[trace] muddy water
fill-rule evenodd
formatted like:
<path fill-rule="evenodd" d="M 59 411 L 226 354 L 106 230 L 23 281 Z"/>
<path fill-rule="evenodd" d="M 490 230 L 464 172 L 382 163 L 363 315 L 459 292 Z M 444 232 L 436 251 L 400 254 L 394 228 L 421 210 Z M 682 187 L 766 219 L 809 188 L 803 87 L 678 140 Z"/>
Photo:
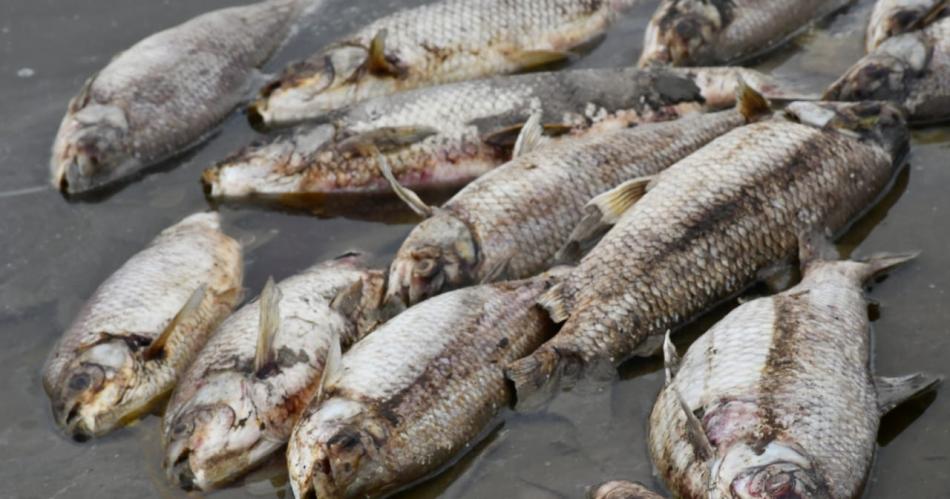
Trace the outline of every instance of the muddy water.
<path fill-rule="evenodd" d="M 157 417 L 150 417 L 110 437 L 79 445 L 55 433 L 40 382 L 40 367 L 51 346 L 95 287 L 163 228 L 187 214 L 208 207 L 198 182 L 201 169 L 253 137 L 241 116 L 235 116 L 203 147 L 108 195 L 72 204 L 45 187 L 49 145 L 67 102 L 88 75 L 104 65 L 112 55 L 150 33 L 236 0 L 71 0 L 1 0 L 0 5 L 0 279 L 0 497 L 181 497 L 186 494 L 167 485 L 161 473 Z M 618 477 L 656 485 L 645 446 L 646 418 L 662 380 L 658 361 L 634 361 L 623 367 L 621 379 L 613 384 L 585 385 L 563 394 L 541 409 L 507 413 L 471 452 L 439 476 L 405 493 L 406 498 L 457 497 L 553 498 L 582 496 L 589 485 Z M 892 193 L 845 237 L 842 248 L 861 254 L 889 250 L 923 250 L 921 259 L 875 287 L 872 295 L 881 303 L 876 324 L 876 370 L 887 376 L 925 369 L 950 375 L 950 253 L 950 204 L 949 129 L 932 128 L 916 131 L 910 166 L 899 178 Z M 227 230 L 247 244 L 247 287 L 257 291 L 270 274 L 280 279 L 316 261 L 356 248 L 371 251 L 382 264 L 390 257 L 412 225 L 395 223 L 386 204 L 368 203 L 359 210 L 360 219 L 318 218 L 302 213 L 280 213 L 259 208 L 221 207 Z M 881 445 L 867 497 L 946 498 L 950 489 L 950 397 L 942 393 L 915 402 L 885 419 L 879 440 Z M 822 88 L 862 53 L 861 37 L 872 1 L 862 0 L 856 7 L 795 40 L 793 44 L 759 64 L 773 74 Z M 274 61 L 271 69 L 303 56 L 330 39 L 391 10 L 422 1 L 328 0 L 322 11 Z M 646 21 L 657 2 L 647 1 L 613 29 L 603 44 L 573 66 L 584 67 L 625 65 L 637 58 Z M 290 496 L 279 458 L 241 483 L 212 497 Z M 709 325 L 709 317 L 680 336 L 683 345 Z"/>

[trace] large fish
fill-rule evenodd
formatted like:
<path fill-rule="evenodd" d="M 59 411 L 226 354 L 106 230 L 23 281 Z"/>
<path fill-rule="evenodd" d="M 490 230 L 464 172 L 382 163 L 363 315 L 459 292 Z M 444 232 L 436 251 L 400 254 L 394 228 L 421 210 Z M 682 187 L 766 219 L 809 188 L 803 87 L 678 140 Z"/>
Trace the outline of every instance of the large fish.
<path fill-rule="evenodd" d="M 812 23 L 848 5 L 854 0 L 663 0 L 647 27 L 643 51 L 639 62 L 642 67 L 655 64 L 682 66 L 716 65 L 741 62 L 761 55 L 778 47 L 805 29 Z"/>
<path fill-rule="evenodd" d="M 240 298 L 243 268 L 240 244 L 220 231 L 218 214 L 213 213 L 194 214 L 161 233 L 148 247 L 133 257 L 99 287 L 52 351 L 44 369 L 43 384 L 51 399 L 55 422 L 68 434 L 80 439 L 101 435 L 129 423 L 150 410 L 167 395 L 207 340 L 215 326 L 229 314 Z"/>
<path fill-rule="evenodd" d="M 599 486 L 589 494 L 590 499 L 663 499 L 663 497 L 639 483 L 623 481 L 610 481 Z"/>
<path fill-rule="evenodd" d="M 109 184 L 168 158 L 201 141 L 247 97 L 259 68 L 285 39 L 303 0 L 270 0 L 246 6 L 223 9 L 204 14 L 177 26 L 149 36 L 118 55 L 105 67 L 87 81 L 78 95 L 71 100 L 53 146 L 51 164 L 52 184 L 66 193 L 79 193 Z"/>
<path fill-rule="evenodd" d="M 854 499 L 861 497 L 873 456 L 881 416 L 904 401 L 934 388 L 941 378 L 922 374 L 893 378 L 873 377 L 870 365 L 871 337 L 863 286 L 871 277 L 907 259 L 907 255 L 878 255 L 865 262 L 815 260 L 808 264 L 802 283 L 781 294 L 748 302 L 731 312 L 691 346 L 680 362 L 672 345 L 667 343 L 667 384 L 658 397 L 650 419 L 649 447 L 655 466 L 675 496 L 694 498 L 771 498 Z"/>
<path fill-rule="evenodd" d="M 291 204 L 308 194 L 389 192 L 374 154 L 368 154 L 360 146 L 371 146 L 381 151 L 400 183 L 411 189 L 457 187 L 510 159 L 514 140 L 520 128 L 533 113 L 540 112 L 543 126 L 551 134 L 568 134 L 573 137 L 594 130 L 675 118 L 693 112 L 731 106 L 740 78 L 768 97 L 782 98 L 796 91 L 754 71 L 736 68 L 698 68 L 686 71 L 624 69 L 579 70 L 510 76 L 431 87 L 359 103 L 329 115 L 319 123 L 304 125 L 260 145 L 250 146 L 205 172 L 204 179 L 211 197 L 226 200 L 260 198 Z"/>
<path fill-rule="evenodd" d="M 870 53 L 888 38 L 919 29 L 928 23 L 933 17 L 938 15 L 948 7 L 948 0 L 879 0 L 875 3 L 870 19 L 866 37 L 866 50 Z"/>
<path fill-rule="evenodd" d="M 252 117 L 268 125 L 278 125 L 304 120 L 365 99 L 436 84 L 466 80 L 529 69 L 567 58 L 568 52 L 601 36 L 621 10 L 636 0 L 443 0 L 431 4 L 400 11 L 377 20 L 301 62 L 289 66 L 278 79 L 264 88 L 261 97 L 252 108 Z"/>
<path fill-rule="evenodd" d="M 532 351 L 550 335 L 550 322 L 535 301 L 550 283 L 547 275 L 532 280 L 477 286 L 442 295 L 403 312 L 351 348 L 343 358 L 341 372 L 331 376 L 322 400 L 311 404 L 292 433 L 287 453 L 290 481 L 296 498 L 303 497 L 313 490 L 319 498 L 370 497 L 388 493 L 441 469 L 482 435 L 502 407 L 511 402 L 512 392 L 504 377 L 503 365 Z"/>
<path fill-rule="evenodd" d="M 661 343 L 663 333 L 745 289 L 761 274 L 794 257 L 800 236 L 814 232 L 840 233 L 878 197 L 893 178 L 907 148 L 909 135 L 902 113 L 890 103 L 791 103 L 787 117 L 756 123 L 731 131 L 653 178 L 631 181 L 612 192 L 613 197 L 640 197 L 592 251 L 540 301 L 558 322 L 566 322 L 556 337 L 527 358 L 512 365 L 508 372 L 522 392 L 528 393 L 563 375 L 565 369 L 575 373 L 590 365 L 616 365 L 634 355 L 653 355 Z"/>
<path fill-rule="evenodd" d="M 171 399 L 163 421 L 164 466 L 170 479 L 183 487 L 207 490 L 241 476 L 284 446 L 296 421 L 319 388 L 328 364 L 339 357 L 339 348 L 346 349 L 369 331 L 361 322 L 366 311 L 372 313 L 382 296 L 383 274 L 363 268 L 357 255 L 346 255 L 333 261 L 315 266 L 276 285 L 269 284 L 258 300 L 243 307 L 223 323 L 182 378 Z"/>
<path fill-rule="evenodd" d="M 593 197 L 629 179 L 656 174 L 728 131 L 768 114 L 769 104 L 758 94 L 746 87 L 740 103 L 734 110 L 692 116 L 678 120 L 610 131 L 579 140 L 567 141 L 524 154 L 466 187 L 440 208 L 420 208 L 432 215 L 412 231 L 398 252 L 390 268 L 387 302 L 411 305 L 446 290 L 486 281 L 525 278 L 545 270 L 583 217 L 585 204 Z"/>
<path fill-rule="evenodd" d="M 945 17 L 920 30 L 892 37 L 886 40 L 872 52 L 859 61 L 828 89 L 825 95 L 826 99 L 848 101 L 877 100 L 889 100 L 899 103 L 907 109 L 910 122 L 924 124 L 950 120 L 950 17 Z"/>

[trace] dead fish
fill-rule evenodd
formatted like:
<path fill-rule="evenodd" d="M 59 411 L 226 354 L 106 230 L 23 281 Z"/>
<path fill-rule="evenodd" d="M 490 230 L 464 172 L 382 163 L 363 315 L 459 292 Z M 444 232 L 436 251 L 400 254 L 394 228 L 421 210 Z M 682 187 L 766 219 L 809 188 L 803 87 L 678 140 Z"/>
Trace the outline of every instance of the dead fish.
<path fill-rule="evenodd" d="M 819 230 L 839 234 L 879 196 L 902 165 L 909 135 L 901 111 L 890 103 L 801 103 L 790 104 L 786 117 L 756 123 L 731 131 L 652 178 L 634 179 L 598 199 L 598 206 L 608 206 L 618 198 L 631 205 L 596 247 L 540 301 L 557 322 L 566 322 L 556 337 L 527 358 L 513 364 L 508 371 L 522 396 L 544 386 L 555 386 L 565 372 L 580 373 L 587 367 L 615 366 L 634 355 L 653 355 L 662 341 L 662 334 L 747 288 L 762 273 L 795 257 L 799 235 Z"/>
<path fill-rule="evenodd" d="M 907 260 L 913 255 L 878 255 L 864 262 L 814 260 L 807 264 L 802 282 L 786 292 L 740 305 L 692 345 L 680 362 L 671 343 L 667 343 L 667 383 L 657 399 L 650 420 L 649 444 L 652 458 L 668 487 L 679 497 L 742 498 L 783 498 L 848 499 L 861 497 L 874 452 L 881 416 L 903 402 L 935 388 L 941 377 L 922 374 L 894 378 L 872 377 L 870 366 L 870 330 L 863 284 L 875 275 Z"/>
<path fill-rule="evenodd" d="M 240 299 L 243 268 L 240 244 L 220 231 L 219 216 L 215 213 L 201 213 L 190 216 L 162 232 L 146 249 L 135 255 L 98 288 L 52 351 L 45 365 L 43 379 L 44 387 L 51 400 L 55 421 L 68 434 L 77 439 L 100 436 L 133 421 L 150 410 L 170 392 L 180 376 L 198 353 L 217 324 L 228 315 Z"/>
<path fill-rule="evenodd" d="M 947 0 L 878 0 L 875 4 L 871 15 L 866 38 L 866 50 L 870 53 L 888 38 L 908 32 L 915 31 L 928 24 L 931 20 L 945 11 L 950 4 Z"/>
<path fill-rule="evenodd" d="M 262 89 L 260 98 L 251 108 L 251 118 L 268 125 L 279 125 L 305 120 L 368 98 L 387 95 L 420 87 L 485 77 L 539 67 L 568 58 L 569 51 L 587 43 L 602 35 L 621 10 L 636 0 L 525 0 L 514 2 L 507 0 L 443 0 L 432 4 L 399 11 L 377 20 L 301 62 L 289 66 L 279 78 Z"/>
<path fill-rule="evenodd" d="M 591 492 L 590 499 L 663 499 L 663 497 L 639 483 L 623 481 L 612 481 L 603 484 Z"/>
<path fill-rule="evenodd" d="M 470 446 L 503 407 L 511 402 L 512 393 L 504 378 L 503 365 L 532 351 L 550 335 L 550 322 L 534 302 L 550 282 L 547 275 L 527 281 L 483 285 L 448 293 L 406 310 L 352 347 L 343 357 L 340 372 L 330 377 L 323 399 L 310 405 L 293 431 L 287 451 L 288 472 L 295 497 L 301 498 L 314 491 L 319 498 L 370 497 L 386 494 L 437 471 Z"/>
<path fill-rule="evenodd" d="M 826 91 L 825 98 L 831 100 L 853 101 L 868 100 L 889 100 L 903 105 L 908 110 L 910 123 L 923 124 L 946 121 L 950 116 L 950 16 L 937 21 L 923 29 L 889 38 L 872 52 L 860 60 Z"/>
<path fill-rule="evenodd" d="M 51 163 L 52 185 L 68 194 L 85 192 L 114 182 L 166 159 L 200 142 L 246 98 L 257 70 L 285 39 L 303 0 L 270 0 L 246 6 L 222 9 L 201 15 L 182 24 L 147 37 L 112 59 L 110 63 L 87 81 L 77 96 L 70 101 L 53 146 Z"/>
<path fill-rule="evenodd" d="M 403 244 L 390 267 L 386 302 L 410 305 L 447 290 L 482 282 L 529 277 L 549 268 L 556 253 L 565 243 L 584 215 L 584 206 L 593 197 L 628 179 L 656 174 L 726 132 L 768 114 L 770 105 L 759 94 L 747 87 L 740 103 L 735 110 L 693 116 L 673 121 L 616 130 L 546 147 L 524 154 L 470 184 L 440 208 L 418 207 L 431 216 L 412 231 Z"/>
<path fill-rule="evenodd" d="M 738 63 L 764 54 L 778 47 L 806 29 L 811 23 L 847 6 L 852 0 L 663 0 L 647 27 L 643 52 L 639 62 L 640 66 L 656 65 L 696 66 Z"/>
<path fill-rule="evenodd" d="M 181 487 L 208 490 L 228 482 L 251 470 L 284 446 L 297 419 L 319 389 L 328 365 L 339 361 L 340 349 L 346 349 L 369 331 L 358 323 L 363 310 L 372 310 L 380 301 L 384 277 L 382 273 L 364 269 L 357 254 L 347 254 L 333 261 L 317 265 L 276 285 L 270 281 L 258 300 L 243 307 L 224 322 L 183 377 L 171 399 L 162 424 L 163 442 L 166 454 L 163 465 L 170 479 Z"/>

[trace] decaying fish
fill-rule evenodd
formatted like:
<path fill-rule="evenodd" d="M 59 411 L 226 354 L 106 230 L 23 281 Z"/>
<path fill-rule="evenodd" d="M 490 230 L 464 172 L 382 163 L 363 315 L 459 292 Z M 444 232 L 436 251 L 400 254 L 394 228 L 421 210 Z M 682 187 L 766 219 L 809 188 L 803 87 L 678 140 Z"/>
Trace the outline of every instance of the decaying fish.
<path fill-rule="evenodd" d="M 933 389 L 941 378 L 922 374 L 894 378 L 872 377 L 870 366 L 870 329 L 863 283 L 878 273 L 907 260 L 908 255 L 878 255 L 865 262 L 811 261 L 800 284 L 781 294 L 748 302 L 738 307 L 695 342 L 680 362 L 672 345 L 667 342 L 667 382 L 651 414 L 649 444 L 654 463 L 671 491 L 678 497 L 851 499 L 861 497 L 874 451 L 881 416 L 909 398 Z"/>
<path fill-rule="evenodd" d="M 339 360 L 339 350 L 347 348 L 367 332 L 367 328 L 359 322 L 365 311 L 373 311 L 382 297 L 383 273 L 364 269 L 358 255 L 348 254 L 333 261 L 317 265 L 276 285 L 269 283 L 259 299 L 243 307 L 224 322 L 183 377 L 172 397 L 163 420 L 164 467 L 170 479 L 183 487 L 207 490 L 241 476 L 284 446 L 297 419 L 319 389 L 328 365 Z"/>
<path fill-rule="evenodd" d="M 268 125 L 279 125 L 308 119 L 371 97 L 387 95 L 420 87 L 514 72 L 544 65 L 568 58 L 568 52 L 601 36 L 620 11 L 635 0 L 523 0 L 515 2 L 507 0 L 442 0 L 435 3 L 401 11 L 382 18 L 305 60 L 288 67 L 278 79 L 264 88 L 261 97 L 252 108 L 251 116 Z"/>
<path fill-rule="evenodd" d="M 524 154 L 466 187 L 440 208 L 418 207 L 431 216 L 410 233 L 391 264 L 386 302 L 411 305 L 443 291 L 481 282 L 530 277 L 550 267 L 557 251 L 563 246 L 584 215 L 584 206 L 592 198 L 626 180 L 655 174 L 692 153 L 720 135 L 770 113 L 768 103 L 747 86 L 740 103 L 735 110 L 697 115 L 673 121 L 611 131 L 572 141 L 565 141 Z"/>
<path fill-rule="evenodd" d="M 66 193 L 81 193 L 111 183 L 170 157 L 201 141 L 246 98 L 257 73 L 256 69 L 263 64 L 284 40 L 304 0 L 270 0 L 246 6 L 222 9 L 199 16 L 180 25 L 149 36 L 115 57 L 108 65 L 87 81 L 78 95 L 71 100 L 53 146 L 51 164 L 52 184 Z"/>
<path fill-rule="evenodd" d="M 950 120 L 950 17 L 945 17 L 920 30 L 892 37 L 886 40 L 871 53 L 865 56 L 826 91 L 826 99 L 848 101 L 875 100 L 890 100 L 903 105 L 909 113 L 909 122 L 923 124 Z"/>
<path fill-rule="evenodd" d="M 180 376 L 202 348 L 213 329 L 233 308 L 240 299 L 243 267 L 240 245 L 220 231 L 218 214 L 213 213 L 194 214 L 164 231 L 144 250 L 133 257 L 98 288 L 51 353 L 44 370 L 44 388 L 50 397 L 56 423 L 68 434 L 78 439 L 102 435 L 134 420 L 149 411 L 171 391 Z"/>
<path fill-rule="evenodd" d="M 741 62 L 761 55 L 783 44 L 804 30 L 812 23 L 848 5 L 854 0 L 664 0 L 661 4 L 648 25 L 640 65 L 645 66 L 656 64 L 682 66 L 714 65 Z"/>
<path fill-rule="evenodd" d="M 838 235 L 880 195 L 900 166 L 908 144 L 907 126 L 898 108 L 888 103 L 798 103 L 790 104 L 787 117 L 747 125 L 725 135 L 651 179 L 631 180 L 608 194 L 601 204 L 631 196 L 640 199 L 620 217 L 615 226 L 585 258 L 540 300 L 557 322 L 566 321 L 558 335 L 530 356 L 510 366 L 509 374 L 524 395 L 569 372 L 576 373 L 591 365 L 617 364 L 634 355 L 654 355 L 665 332 L 750 286 L 759 274 L 794 257 L 801 234 L 827 231 Z"/>
<path fill-rule="evenodd" d="M 868 28 L 866 39 L 866 50 L 870 53 L 888 38 L 905 33 L 917 30 L 929 23 L 935 17 L 948 8 L 948 0 L 877 0 L 874 6 Z"/>
<path fill-rule="evenodd" d="M 633 482 L 621 481 L 612 481 L 603 484 L 591 492 L 590 499 L 664 499 L 660 495 L 652 491 L 641 484 Z"/>
<path fill-rule="evenodd" d="M 359 342 L 343 358 L 340 372 L 329 379 L 323 399 L 308 408 L 293 431 L 287 453 L 290 481 L 296 498 L 315 490 L 317 498 L 370 497 L 390 492 L 441 469 L 483 433 L 501 408 L 511 402 L 512 393 L 504 378 L 503 365 L 532 351 L 550 335 L 551 324 L 535 301 L 551 282 L 548 276 L 539 276 L 533 280 L 476 286 L 439 296 L 405 311 Z"/>

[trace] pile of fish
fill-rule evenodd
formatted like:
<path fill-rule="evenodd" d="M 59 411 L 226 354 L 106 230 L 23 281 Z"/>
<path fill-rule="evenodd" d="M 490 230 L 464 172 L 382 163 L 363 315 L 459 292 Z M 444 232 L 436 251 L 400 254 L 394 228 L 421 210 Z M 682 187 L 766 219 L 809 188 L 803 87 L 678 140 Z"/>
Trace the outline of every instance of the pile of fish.
<path fill-rule="evenodd" d="M 58 426 L 77 441 L 102 436 L 162 408 L 163 466 L 170 480 L 186 489 L 210 490 L 230 484 L 283 450 L 295 497 L 372 497 L 392 494 L 437 473 L 465 453 L 514 402 L 549 397 L 591 373 L 609 372 L 631 357 L 664 355 L 667 377 L 650 417 L 649 450 L 659 477 L 673 497 L 857 498 L 866 487 L 881 415 L 940 384 L 941 376 L 921 373 L 895 378 L 873 377 L 866 282 L 916 258 L 916 254 L 877 254 L 862 260 L 840 260 L 831 243 L 886 193 L 909 153 L 909 126 L 950 119 L 950 5 L 944 0 L 878 0 L 868 28 L 867 55 L 819 97 L 735 64 L 760 57 L 851 2 L 844 0 L 664 0 L 649 23 L 639 67 L 516 73 L 582 57 L 634 0 L 443 0 L 383 17 L 296 63 L 267 83 L 258 71 L 316 7 L 312 0 L 269 0 L 213 12 L 141 40 L 90 78 L 70 104 L 52 149 L 52 184 L 70 196 L 109 186 L 198 144 L 241 105 L 265 136 L 203 172 L 208 197 L 240 204 L 260 200 L 296 207 L 314 195 L 394 195 L 422 218 L 386 268 L 372 268 L 361 253 L 349 253 L 262 288 L 259 297 L 242 305 L 242 245 L 224 233 L 217 212 L 194 214 L 162 232 L 98 288 L 50 354 L 42 377 Z M 679 357 L 669 333 L 763 281 L 775 294 L 742 302 Z M 589 490 L 599 499 L 662 497 L 639 483 L 612 481 Z M 428 205 L 416 191 L 459 189 L 441 206 Z M 800 283 L 787 276 L 798 266 Z"/>

